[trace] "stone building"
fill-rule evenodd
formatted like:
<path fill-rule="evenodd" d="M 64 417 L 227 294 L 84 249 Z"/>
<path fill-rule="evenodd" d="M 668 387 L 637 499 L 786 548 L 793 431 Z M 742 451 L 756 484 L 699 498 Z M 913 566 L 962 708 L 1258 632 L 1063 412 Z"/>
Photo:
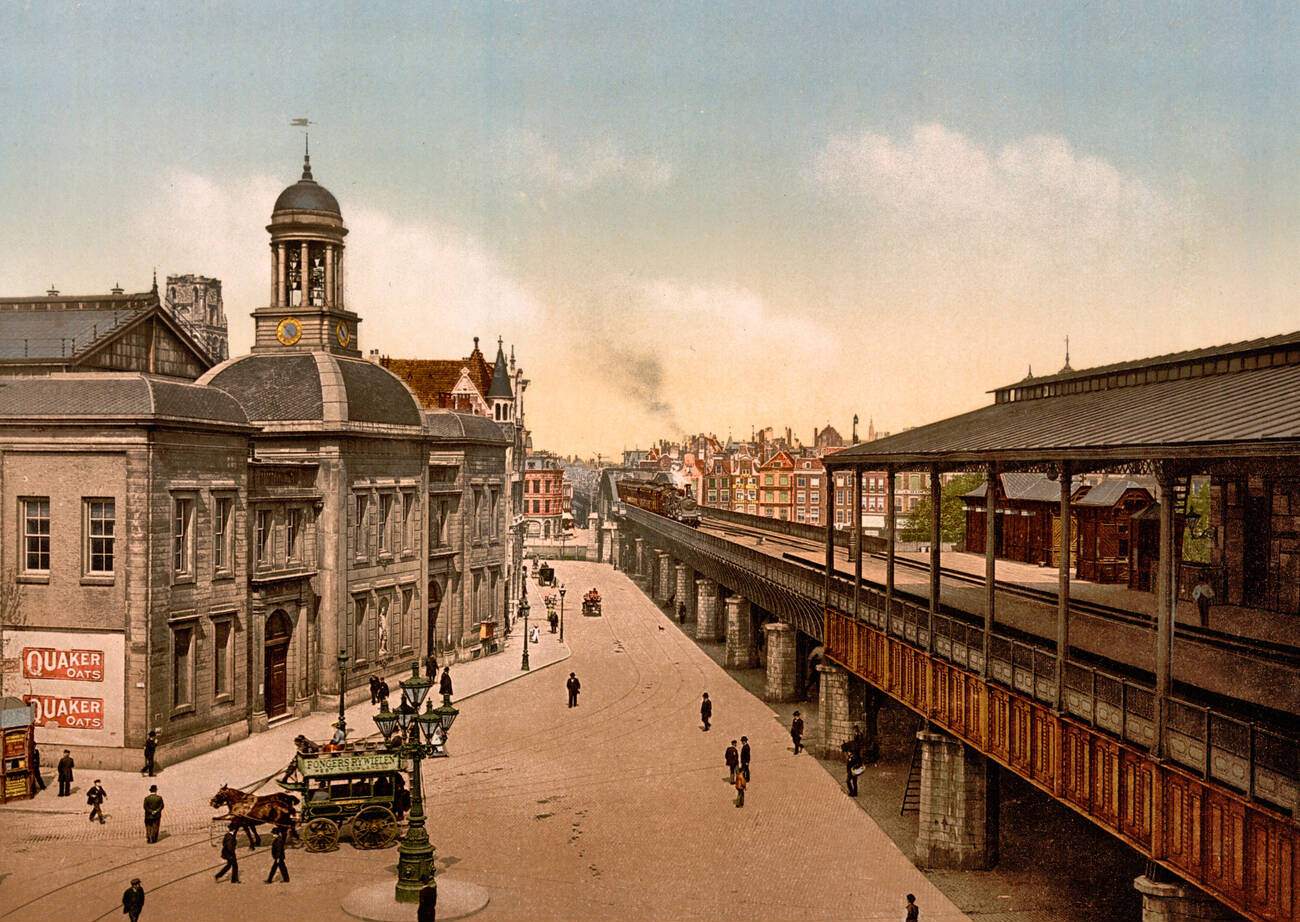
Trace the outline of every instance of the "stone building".
<path fill-rule="evenodd" d="M 499 422 L 471 414 L 423 409 L 402 380 L 362 355 L 344 283 L 346 229 L 336 199 L 314 180 L 306 161 L 301 179 L 278 196 L 271 216 L 269 303 L 254 310 L 253 351 L 210 368 L 204 351 L 153 296 L 127 318 L 110 347 L 152 323 L 144 351 L 122 349 L 129 361 L 116 364 L 88 360 L 104 348 L 73 353 L 82 364 L 48 364 L 37 376 L 0 377 L 0 545 L 8 583 L 22 588 L 19 623 L 6 629 L 6 658 L 22 664 L 3 689 L 38 703 L 42 716 L 39 740 L 73 750 L 81 766 L 134 767 L 148 727 L 159 728 L 163 764 L 266 728 L 270 722 L 336 706 L 344 687 L 338 652 L 346 653 L 346 690 L 363 698 L 369 673 L 396 673 L 432 651 L 441 659 L 470 658 L 497 650 L 505 628 L 512 480 L 507 458 L 513 443 Z M 184 361 L 163 364 L 162 342 Z"/>
<path fill-rule="evenodd" d="M 177 318 L 204 348 L 215 363 L 226 360 L 229 356 L 227 320 L 225 316 L 220 280 L 199 275 L 168 275 L 166 282 L 165 306 L 172 315 Z"/>

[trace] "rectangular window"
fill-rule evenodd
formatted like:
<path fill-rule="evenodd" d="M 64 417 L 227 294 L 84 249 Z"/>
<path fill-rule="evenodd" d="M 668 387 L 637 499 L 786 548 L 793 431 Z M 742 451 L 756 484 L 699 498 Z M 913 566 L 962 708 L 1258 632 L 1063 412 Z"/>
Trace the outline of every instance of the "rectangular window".
<path fill-rule="evenodd" d="M 384 553 L 391 549 L 390 542 L 393 506 L 393 495 L 389 493 L 381 493 L 379 497 L 379 552 Z"/>
<path fill-rule="evenodd" d="M 173 570 L 175 575 L 191 575 L 193 571 L 194 550 L 193 543 L 193 524 L 194 502 L 192 498 L 178 498 L 173 500 Z"/>
<path fill-rule="evenodd" d="M 796 482 L 797 487 L 803 487 L 807 486 L 807 478 L 801 475 L 797 477 Z"/>
<path fill-rule="evenodd" d="M 443 504 L 432 500 L 429 505 L 429 546 L 430 550 L 441 546 L 442 540 L 442 530 Z"/>
<path fill-rule="evenodd" d="M 213 541 L 214 569 L 219 572 L 230 570 L 233 557 L 232 541 L 233 537 L 233 499 L 229 497 L 216 497 L 214 504 Z"/>
<path fill-rule="evenodd" d="M 415 642 L 414 631 L 414 623 L 416 614 L 415 591 L 411 589 L 404 589 L 402 599 L 402 647 L 408 649 L 413 647 Z"/>
<path fill-rule="evenodd" d="M 50 566 L 50 539 L 51 535 L 50 502 L 48 497 L 35 497 L 21 500 L 23 511 L 24 573 L 48 573 Z"/>
<path fill-rule="evenodd" d="M 481 572 L 474 572 L 472 582 L 472 592 L 471 599 L 472 609 L 471 613 L 473 621 L 476 625 L 481 620 L 482 608 L 482 594 L 483 580 Z"/>
<path fill-rule="evenodd" d="M 798 504 L 804 504 L 806 501 L 806 495 L 804 491 L 800 491 L 796 493 L 797 499 Z"/>
<path fill-rule="evenodd" d="M 367 660 L 367 598 L 363 595 L 354 596 L 354 634 L 353 661 L 358 662 Z"/>
<path fill-rule="evenodd" d="M 354 555 L 356 559 L 365 559 L 368 555 L 366 527 L 369 510 L 369 494 L 365 493 L 355 494 L 353 528 L 353 541 Z"/>
<path fill-rule="evenodd" d="M 83 558 L 85 562 L 85 574 L 95 576 L 113 575 L 115 565 L 115 501 L 111 499 L 87 499 L 83 501 L 85 519 L 83 529 L 86 543 L 83 549 Z"/>
<path fill-rule="evenodd" d="M 492 538 L 496 538 L 499 532 L 498 521 L 499 516 L 497 491 L 489 489 L 488 493 L 489 501 L 489 533 Z"/>
<path fill-rule="evenodd" d="M 256 511 L 255 520 L 255 547 L 256 551 L 255 566 L 267 566 L 271 565 L 272 550 L 271 546 L 272 536 L 271 510 L 261 509 Z"/>
<path fill-rule="evenodd" d="M 192 625 L 187 625 L 173 628 L 173 709 L 193 706 L 194 638 L 194 629 Z"/>
<path fill-rule="evenodd" d="M 286 556 L 289 561 L 299 561 L 301 557 L 301 537 L 302 509 L 291 508 L 286 511 Z"/>
<path fill-rule="evenodd" d="M 416 541 L 416 517 L 415 496 L 413 492 L 408 491 L 403 493 L 402 499 L 403 503 L 403 515 L 402 542 L 404 550 L 411 551 L 415 549 Z"/>
<path fill-rule="evenodd" d="M 216 699 L 232 696 L 233 678 L 233 633 L 231 620 L 214 621 L 213 674 L 213 692 Z"/>

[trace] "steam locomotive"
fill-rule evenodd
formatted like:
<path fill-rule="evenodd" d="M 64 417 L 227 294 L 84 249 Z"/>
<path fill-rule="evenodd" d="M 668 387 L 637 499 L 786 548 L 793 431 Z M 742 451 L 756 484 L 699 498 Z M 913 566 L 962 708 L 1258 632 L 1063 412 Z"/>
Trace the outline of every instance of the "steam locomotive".
<path fill-rule="evenodd" d="M 698 504 L 689 493 L 666 482 L 657 480 L 653 481 L 625 480 L 619 482 L 617 486 L 620 501 L 692 527 L 699 527 L 701 520 Z"/>

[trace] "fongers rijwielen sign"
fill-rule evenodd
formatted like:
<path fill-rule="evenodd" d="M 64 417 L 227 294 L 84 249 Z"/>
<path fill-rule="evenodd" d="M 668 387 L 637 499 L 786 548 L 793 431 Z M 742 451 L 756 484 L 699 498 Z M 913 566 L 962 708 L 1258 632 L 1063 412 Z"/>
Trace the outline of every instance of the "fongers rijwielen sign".
<path fill-rule="evenodd" d="M 10 633 L 5 639 L 11 655 L 19 664 L 19 692 L 23 700 L 33 706 L 35 723 L 42 731 L 40 737 L 43 742 L 111 746 L 122 746 L 124 642 L 121 635 L 72 632 L 22 631 Z"/>

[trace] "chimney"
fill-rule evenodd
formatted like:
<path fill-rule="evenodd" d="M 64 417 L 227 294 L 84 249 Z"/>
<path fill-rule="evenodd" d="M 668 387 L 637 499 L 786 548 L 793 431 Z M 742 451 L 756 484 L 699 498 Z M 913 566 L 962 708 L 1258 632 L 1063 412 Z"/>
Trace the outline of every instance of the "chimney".
<path fill-rule="evenodd" d="M 377 348 L 369 350 L 369 359 L 372 363 L 381 364 L 380 354 L 378 349 Z"/>

